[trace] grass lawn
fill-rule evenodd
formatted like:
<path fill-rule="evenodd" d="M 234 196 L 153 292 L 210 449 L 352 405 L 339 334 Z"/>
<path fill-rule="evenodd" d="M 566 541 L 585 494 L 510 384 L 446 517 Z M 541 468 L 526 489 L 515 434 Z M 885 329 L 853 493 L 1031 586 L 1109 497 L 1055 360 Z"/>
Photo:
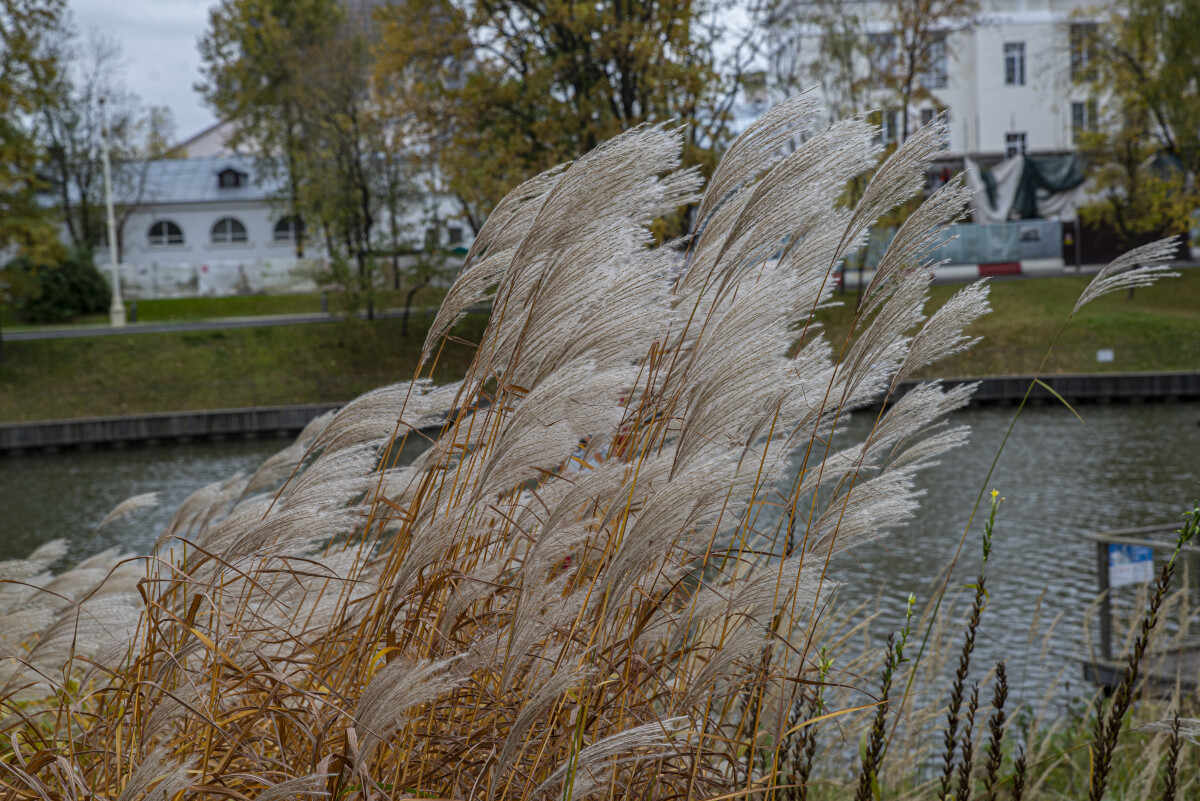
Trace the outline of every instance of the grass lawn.
<path fill-rule="evenodd" d="M 325 401 L 343 401 L 372 388 L 411 377 L 430 318 L 421 314 L 410 321 L 411 336 L 402 336 L 402 320 L 353 321 L 324 324 L 4 343 L 8 362 L 0 367 L 0 422 Z M 1126 301 L 1123 293 L 1106 297 L 1085 307 L 1066 329 L 1046 372 L 1200 370 L 1200 269 L 1188 269 L 1180 279 L 1166 280 Z M 1032 373 L 1087 281 L 1087 276 L 994 282 L 992 292 L 993 312 L 975 324 L 974 333 L 985 338 L 974 350 L 927 369 L 925 374 L 953 377 Z M 266 297 L 154 302 L 165 305 L 156 313 L 180 315 L 158 319 L 194 319 L 212 314 L 212 304 L 225 311 L 236 307 L 228 301 L 277 302 Z M 819 313 L 839 350 L 854 310 L 854 292 L 834 297 L 845 304 Z M 440 381 L 460 377 L 469 362 L 471 348 L 448 343 L 435 375 Z M 486 318 L 472 314 L 455 333 L 464 340 L 478 341 Z M 961 286 L 935 286 L 930 312 Z M 1096 363 L 1096 350 L 1111 347 L 1115 359 L 1110 363 Z M 250 305 L 238 314 L 254 314 L 264 307 Z M 277 300 L 298 303 L 301 295 Z"/>
<path fill-rule="evenodd" d="M 1052 373 L 1168 371 L 1200 370 L 1200 269 L 1183 269 L 1181 278 L 1163 280 L 1153 287 L 1136 290 L 1133 300 L 1126 300 L 1124 291 L 1096 300 L 1081 309 L 1064 332 L 1043 372 Z M 1035 370 L 1091 276 L 992 281 L 991 295 L 992 313 L 978 320 L 970 332 L 984 340 L 971 350 L 926 369 L 921 375 L 954 377 L 1029 374 Z M 855 292 L 834 296 L 845 305 L 819 312 L 836 349 L 840 349 L 854 311 Z M 928 314 L 961 289 L 961 285 L 934 286 Z M 1112 349 L 1113 362 L 1099 363 L 1096 356 L 1099 349 Z"/>
<path fill-rule="evenodd" d="M 0 366 L 0 422 L 346 400 L 373 388 L 412 377 L 431 316 L 421 315 L 410 320 L 410 336 L 402 336 L 403 320 L 348 321 L 325 324 L 13 342 L 5 343 L 6 362 Z M 434 377 L 442 383 L 461 376 L 469 363 L 473 349 L 447 342 Z M 453 332 L 461 338 L 477 342 L 487 318 L 472 314 Z"/>

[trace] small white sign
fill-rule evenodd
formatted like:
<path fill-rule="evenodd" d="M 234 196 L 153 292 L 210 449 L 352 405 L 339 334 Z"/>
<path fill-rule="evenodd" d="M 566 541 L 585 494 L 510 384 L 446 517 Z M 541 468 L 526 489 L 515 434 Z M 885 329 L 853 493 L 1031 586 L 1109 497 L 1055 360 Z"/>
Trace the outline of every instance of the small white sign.
<path fill-rule="evenodd" d="M 1114 350 L 1109 348 L 1102 349 L 1098 349 L 1096 353 L 1096 358 L 1097 362 L 1106 363 L 1110 363 L 1114 361 Z"/>
<path fill-rule="evenodd" d="M 1133 545 L 1112 544 L 1108 545 L 1109 586 L 1113 588 L 1148 583 L 1154 579 L 1153 551 L 1149 547 Z"/>

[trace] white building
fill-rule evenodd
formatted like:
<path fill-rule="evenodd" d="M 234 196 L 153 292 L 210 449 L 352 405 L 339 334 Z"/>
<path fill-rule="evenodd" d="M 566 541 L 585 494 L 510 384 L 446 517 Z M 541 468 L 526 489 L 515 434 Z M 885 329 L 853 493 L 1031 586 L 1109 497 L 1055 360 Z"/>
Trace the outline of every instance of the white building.
<path fill-rule="evenodd" d="M 1086 0 L 983 0 L 978 22 L 962 30 L 946 30 L 941 57 L 921 82 L 932 97 L 917 102 L 909 109 L 910 130 L 945 109 L 950 123 L 949 155 L 960 159 L 966 155 L 988 164 L 1016 154 L 1042 155 L 1061 154 L 1075 149 L 1077 129 L 1095 124 L 1095 109 L 1084 88 L 1073 81 L 1073 72 L 1086 68 L 1086 54 L 1074 12 L 1090 5 Z M 800 66 L 792 73 L 807 85 L 814 84 L 821 32 L 812 23 L 780 27 L 774 34 L 789 54 L 789 63 Z M 870 0 L 845 0 L 845 11 L 858 15 L 865 36 L 876 49 L 885 50 L 891 33 L 884 5 Z M 882 112 L 883 137 L 887 142 L 898 138 L 901 116 L 895 91 L 870 90 L 866 102 Z M 863 81 L 871 83 L 871 65 L 865 56 L 858 65 Z M 770 71 L 777 82 L 779 70 Z"/>
<path fill-rule="evenodd" d="M 329 265 L 319 237 L 306 231 L 300 248 L 297 238 L 304 229 L 303 221 L 286 215 L 279 206 L 280 188 L 258 173 L 256 157 L 235 153 L 227 144 L 228 125 L 220 122 L 181 144 L 176 150 L 187 157 L 161 159 L 148 163 L 145 179 L 137 196 L 114 198 L 118 206 L 133 207 L 119 234 L 122 292 L 130 297 L 170 297 L 314 291 Z M 449 221 L 436 233 L 442 244 L 452 248 L 468 246 L 472 238 L 469 228 L 453 219 L 458 211 L 451 197 L 436 198 L 438 220 Z M 429 199 L 403 209 L 401 224 L 408 241 L 421 236 Z M 100 247 L 95 256 L 107 274 L 108 250 Z M 424 232 L 426 242 L 433 232 Z"/>

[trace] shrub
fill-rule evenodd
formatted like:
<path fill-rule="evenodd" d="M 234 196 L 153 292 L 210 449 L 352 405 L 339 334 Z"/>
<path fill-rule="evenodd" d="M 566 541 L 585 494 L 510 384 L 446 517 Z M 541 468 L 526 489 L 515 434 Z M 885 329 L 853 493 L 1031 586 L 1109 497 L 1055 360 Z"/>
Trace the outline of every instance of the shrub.
<path fill-rule="evenodd" d="M 90 250 L 79 248 L 69 251 L 61 262 L 48 264 L 37 263 L 24 256 L 16 258 L 6 266 L 8 270 L 22 273 L 26 280 L 22 283 L 27 290 L 14 304 L 18 317 L 29 322 L 46 323 L 67 321 L 79 315 L 107 311 L 111 302 L 111 290 L 108 283 L 96 267 Z"/>

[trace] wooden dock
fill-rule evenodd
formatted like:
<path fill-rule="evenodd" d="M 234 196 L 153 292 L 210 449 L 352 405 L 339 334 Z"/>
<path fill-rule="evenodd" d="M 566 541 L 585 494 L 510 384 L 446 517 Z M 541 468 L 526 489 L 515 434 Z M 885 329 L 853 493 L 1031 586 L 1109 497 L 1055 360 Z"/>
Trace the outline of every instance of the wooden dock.
<path fill-rule="evenodd" d="M 1156 693 L 1169 694 L 1177 688 L 1185 694 L 1196 691 L 1200 674 L 1200 646 L 1159 653 L 1149 653 L 1144 656 L 1139 668 L 1138 684 Z M 1097 658 L 1082 660 L 1083 679 L 1102 687 L 1108 692 L 1113 691 L 1124 679 L 1126 664 L 1124 660 L 1117 660 Z"/>
<path fill-rule="evenodd" d="M 1097 652 L 1081 659 L 1084 679 L 1111 692 L 1125 680 L 1126 658 L 1124 654 L 1114 654 L 1113 649 L 1111 592 L 1114 588 L 1135 583 L 1157 574 L 1158 566 L 1152 556 L 1174 551 L 1175 541 L 1162 538 L 1162 533 L 1177 531 L 1177 524 L 1163 524 L 1084 535 L 1096 544 L 1098 588 L 1101 597 L 1099 609 L 1099 640 Z M 1183 646 L 1145 653 L 1139 665 L 1138 685 L 1157 693 L 1170 693 L 1178 689 L 1185 693 L 1195 692 L 1200 686 L 1200 644 L 1188 644 Z M 1136 554 L 1143 569 L 1130 570 L 1130 562 L 1117 556 Z M 1190 544 L 1181 550 L 1181 556 L 1200 555 L 1200 548 Z M 1113 570 L 1121 561 L 1120 573 L 1114 575 Z"/>

